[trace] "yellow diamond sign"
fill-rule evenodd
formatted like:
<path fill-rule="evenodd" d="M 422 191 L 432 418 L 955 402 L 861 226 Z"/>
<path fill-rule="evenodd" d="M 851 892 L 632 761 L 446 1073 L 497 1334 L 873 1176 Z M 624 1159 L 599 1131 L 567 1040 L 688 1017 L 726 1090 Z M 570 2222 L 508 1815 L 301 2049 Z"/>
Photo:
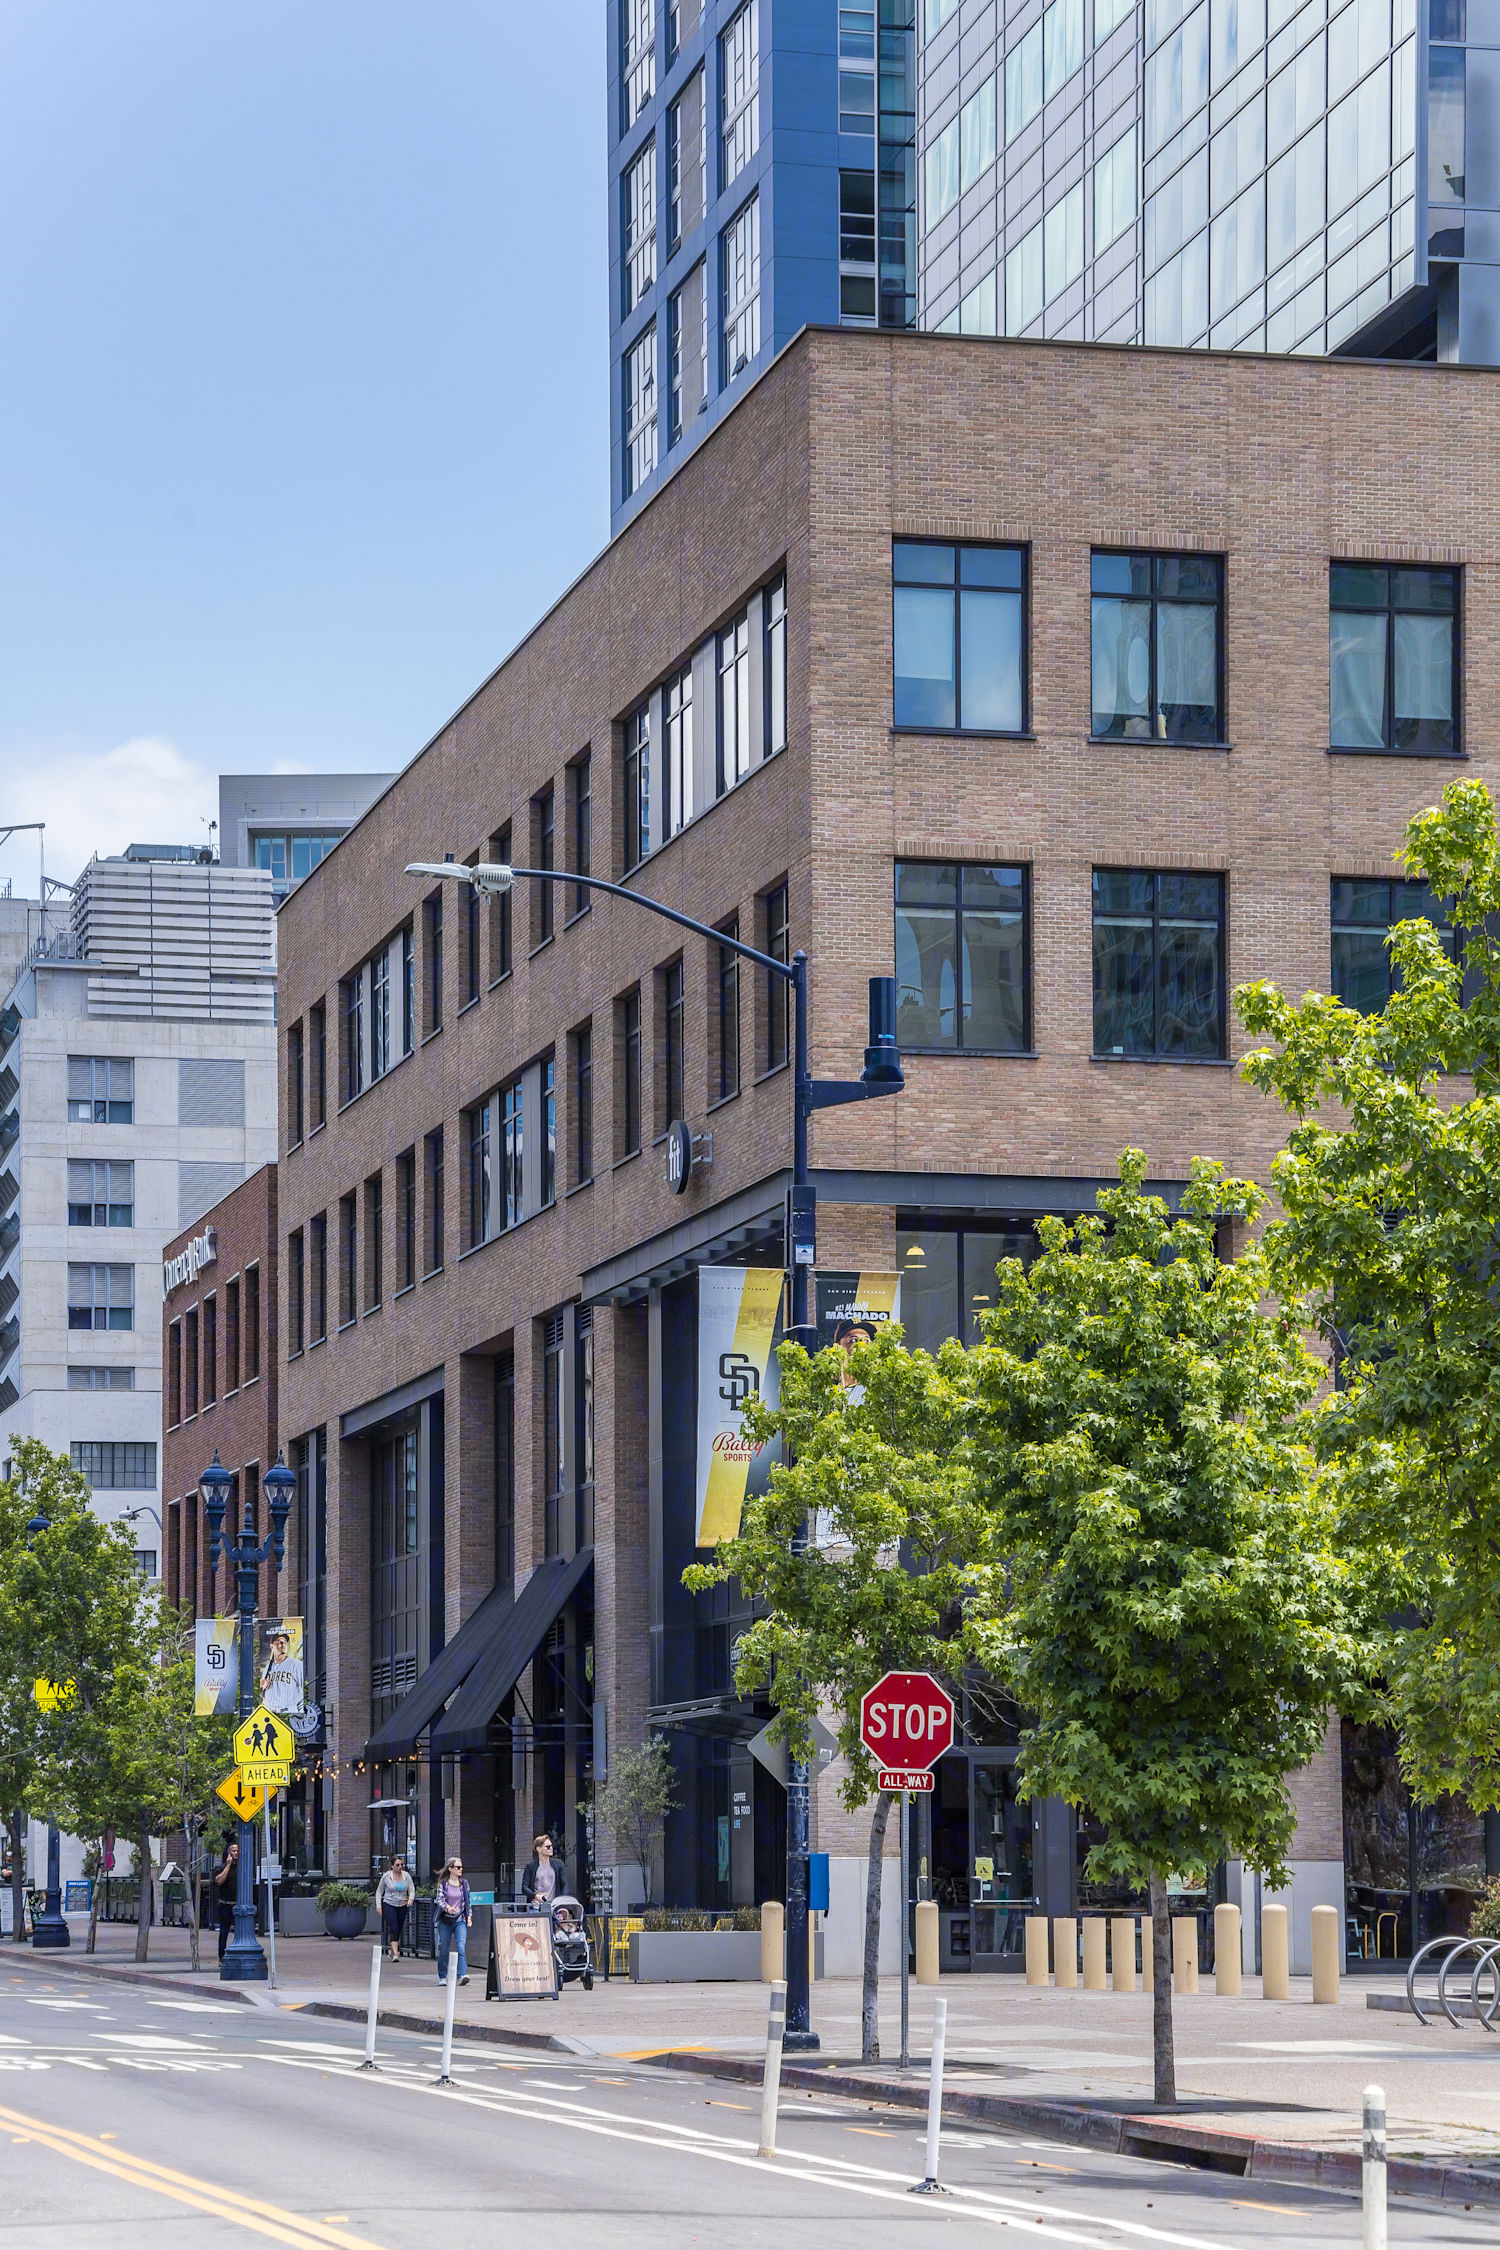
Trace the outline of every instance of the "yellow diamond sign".
<path fill-rule="evenodd" d="M 284 1715 L 272 1712 L 263 1705 L 236 1729 L 233 1739 L 234 1753 L 239 1771 L 246 1784 L 268 1789 L 287 1786 L 296 1742 Z"/>
<path fill-rule="evenodd" d="M 264 1803 L 266 1792 L 261 1788 L 247 1784 L 241 1771 L 237 1766 L 217 1785 L 217 1793 L 241 1821 L 252 1821 L 257 1817 Z"/>

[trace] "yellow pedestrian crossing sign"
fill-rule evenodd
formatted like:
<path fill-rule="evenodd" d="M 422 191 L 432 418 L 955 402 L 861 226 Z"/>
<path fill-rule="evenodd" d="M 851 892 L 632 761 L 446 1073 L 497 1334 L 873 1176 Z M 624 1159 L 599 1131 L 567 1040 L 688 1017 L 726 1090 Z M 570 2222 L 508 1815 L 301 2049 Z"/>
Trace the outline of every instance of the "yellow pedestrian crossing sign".
<path fill-rule="evenodd" d="M 237 1766 L 217 1785 L 217 1793 L 241 1821 L 253 1821 L 258 1815 L 264 1803 L 266 1793 L 263 1789 L 247 1784 L 240 1770 Z"/>
<path fill-rule="evenodd" d="M 233 1739 L 234 1753 L 240 1773 L 247 1784 L 265 1788 L 283 1787 L 289 1783 L 292 1758 L 295 1744 L 291 1729 L 284 1715 L 272 1712 L 262 1705 L 236 1729 Z"/>

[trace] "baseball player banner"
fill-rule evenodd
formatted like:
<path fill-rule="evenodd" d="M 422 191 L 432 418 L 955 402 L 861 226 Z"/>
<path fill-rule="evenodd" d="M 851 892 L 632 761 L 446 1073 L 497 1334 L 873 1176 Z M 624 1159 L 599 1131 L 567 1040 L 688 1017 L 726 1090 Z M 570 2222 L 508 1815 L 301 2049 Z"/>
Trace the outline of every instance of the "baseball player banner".
<path fill-rule="evenodd" d="M 698 1332 L 699 1339 L 696 1545 L 707 1548 L 738 1534 L 746 1495 L 766 1490 L 772 1463 L 780 1457 L 780 1441 L 754 1442 L 743 1434 L 743 1412 L 751 1397 L 761 1396 L 774 1407 L 779 1395 L 775 1349 L 782 1337 L 783 1268 L 700 1267 L 699 1271 Z"/>
<path fill-rule="evenodd" d="M 321 1707 L 307 1702 L 304 1662 L 304 1620 L 299 1616 L 278 1616 L 259 1621 L 257 1685 L 261 1705 L 285 1718 L 300 1743 L 316 1738 L 321 1730 Z"/>

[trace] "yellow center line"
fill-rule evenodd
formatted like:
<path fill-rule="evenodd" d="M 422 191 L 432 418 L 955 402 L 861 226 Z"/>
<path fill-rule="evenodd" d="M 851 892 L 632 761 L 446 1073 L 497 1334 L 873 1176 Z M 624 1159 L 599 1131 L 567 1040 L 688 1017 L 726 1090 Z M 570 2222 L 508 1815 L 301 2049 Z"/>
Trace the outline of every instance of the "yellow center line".
<path fill-rule="evenodd" d="M 1310 2215 L 1310 2207 L 1289 2207 L 1247 2200 L 1235 2200 L 1231 2202 L 1231 2208 L 1250 2209 L 1271 2212 L 1281 2215 Z"/>
<path fill-rule="evenodd" d="M 381 2250 L 379 2246 L 261 2200 L 129 2154 L 125 2150 L 101 2148 L 97 2140 L 6 2108 L 0 2108 L 0 2124 L 23 2127 L 28 2137 L 39 2144 L 134 2186 L 142 2187 L 300 2250 L 321 2250 L 331 2244 L 347 2246 L 347 2250 Z"/>

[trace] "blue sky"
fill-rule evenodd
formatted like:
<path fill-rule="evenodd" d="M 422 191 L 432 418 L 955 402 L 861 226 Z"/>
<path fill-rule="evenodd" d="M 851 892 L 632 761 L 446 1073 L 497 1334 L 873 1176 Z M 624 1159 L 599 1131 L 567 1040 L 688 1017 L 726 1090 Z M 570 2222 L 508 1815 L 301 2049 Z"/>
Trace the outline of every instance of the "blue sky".
<path fill-rule="evenodd" d="M 91 849 L 117 850 L 134 837 L 195 841 L 215 809 L 219 771 L 396 767 L 415 751 L 605 541 L 608 517 L 603 8 L 597 0 L 422 0 L 10 0 L 0 24 L 0 562 L 0 819 L 47 819 L 48 871 L 71 877 Z M 34 839 L 0 852 L 0 872 L 35 894 Z"/>

